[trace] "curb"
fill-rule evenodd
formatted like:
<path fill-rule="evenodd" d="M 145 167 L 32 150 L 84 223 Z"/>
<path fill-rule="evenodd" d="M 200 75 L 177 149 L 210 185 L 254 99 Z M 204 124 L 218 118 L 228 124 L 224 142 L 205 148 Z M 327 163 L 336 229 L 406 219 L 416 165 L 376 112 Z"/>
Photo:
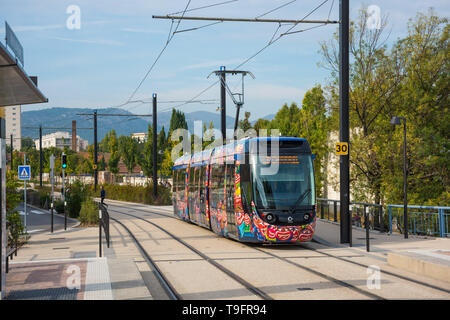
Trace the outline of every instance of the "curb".
<path fill-rule="evenodd" d="M 388 253 L 387 261 L 389 265 L 397 268 L 428 277 L 442 281 L 450 282 L 450 265 L 445 265 L 437 262 L 432 259 L 428 259 L 423 256 L 419 256 L 409 253 L 404 253 L 400 254 L 396 253 Z"/>

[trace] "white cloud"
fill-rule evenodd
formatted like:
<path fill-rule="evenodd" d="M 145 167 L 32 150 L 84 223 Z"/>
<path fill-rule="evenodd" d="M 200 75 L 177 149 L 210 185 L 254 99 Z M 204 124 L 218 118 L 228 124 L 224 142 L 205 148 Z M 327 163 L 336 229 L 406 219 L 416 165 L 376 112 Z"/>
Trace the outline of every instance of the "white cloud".
<path fill-rule="evenodd" d="M 246 100 L 283 100 L 289 103 L 293 101 L 302 101 L 305 91 L 299 88 L 295 87 L 284 86 L 269 84 L 253 84 L 255 85 L 247 84 L 245 90 L 245 96 Z"/>
<path fill-rule="evenodd" d="M 107 45 L 122 46 L 125 44 L 123 43 L 118 41 L 110 40 L 99 39 L 95 40 L 81 39 L 65 38 L 61 37 L 48 37 L 49 39 L 53 39 L 57 40 L 75 42 L 83 43 L 96 44 Z"/>
<path fill-rule="evenodd" d="M 140 33 L 158 34 L 166 34 L 167 32 L 165 31 L 144 29 L 132 28 L 121 28 L 120 30 L 125 32 Z"/>
<path fill-rule="evenodd" d="M 221 66 L 226 65 L 224 66 L 229 65 L 236 64 L 242 62 L 242 58 L 240 59 L 220 60 L 211 61 L 207 61 L 202 63 L 194 64 L 189 65 L 181 68 L 183 70 L 197 69 L 206 68 L 216 67 L 217 69 Z"/>

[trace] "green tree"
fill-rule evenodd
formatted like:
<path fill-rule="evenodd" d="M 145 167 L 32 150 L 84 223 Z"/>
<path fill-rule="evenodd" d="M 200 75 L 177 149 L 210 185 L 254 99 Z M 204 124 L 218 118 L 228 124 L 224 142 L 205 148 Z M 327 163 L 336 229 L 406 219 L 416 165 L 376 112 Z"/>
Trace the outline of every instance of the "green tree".
<path fill-rule="evenodd" d="M 302 107 L 300 111 L 300 136 L 307 139 L 311 147 L 312 151 L 316 156 L 314 163 L 316 188 L 319 196 L 323 196 L 324 174 L 324 168 L 326 168 L 326 156 L 329 151 L 327 145 L 329 126 L 329 118 L 327 118 L 327 108 L 323 90 L 320 85 L 318 85 L 306 92 L 302 102 Z"/>
<path fill-rule="evenodd" d="M 115 175 L 118 173 L 119 169 L 118 170 L 118 165 L 120 160 L 120 156 L 118 150 L 118 143 L 115 131 L 113 128 L 110 132 L 109 136 L 110 142 L 110 151 L 111 155 L 108 164 L 109 170 Z"/>
<path fill-rule="evenodd" d="M 149 123 L 148 128 L 148 138 L 144 145 L 144 148 L 143 153 L 139 154 L 138 161 L 138 162 L 142 169 L 145 175 L 145 176 L 149 177 L 152 176 L 153 164 L 153 130 L 151 125 Z"/>
<path fill-rule="evenodd" d="M 118 141 L 119 153 L 129 173 L 133 173 L 132 172 L 137 162 L 138 156 L 138 143 L 132 138 L 128 136 L 120 136 Z"/>
<path fill-rule="evenodd" d="M 247 111 L 245 113 L 244 119 L 239 121 L 238 124 L 238 128 L 242 129 L 245 132 L 250 129 L 252 128 L 252 126 L 249 120 L 251 113 Z"/>

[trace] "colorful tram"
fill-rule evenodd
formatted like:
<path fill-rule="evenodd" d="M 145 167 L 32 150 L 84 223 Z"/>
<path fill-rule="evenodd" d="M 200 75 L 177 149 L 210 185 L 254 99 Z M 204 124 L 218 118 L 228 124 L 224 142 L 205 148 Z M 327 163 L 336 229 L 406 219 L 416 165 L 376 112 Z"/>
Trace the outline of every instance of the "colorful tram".
<path fill-rule="evenodd" d="M 279 152 L 271 154 L 270 145 L 274 138 L 266 137 L 242 139 L 233 143 L 178 158 L 173 165 L 173 202 L 174 214 L 182 219 L 207 228 L 220 235 L 243 242 L 279 243 L 309 241 L 313 237 L 316 221 L 316 215 L 314 175 L 311 150 L 306 139 L 283 137 L 276 138 Z M 259 153 L 262 144 L 265 148 L 264 157 Z"/>

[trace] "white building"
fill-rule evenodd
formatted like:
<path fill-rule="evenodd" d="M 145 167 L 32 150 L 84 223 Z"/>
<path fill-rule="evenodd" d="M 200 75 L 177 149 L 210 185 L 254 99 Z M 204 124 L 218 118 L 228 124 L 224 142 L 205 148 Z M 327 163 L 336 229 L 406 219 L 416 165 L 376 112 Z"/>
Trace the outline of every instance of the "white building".
<path fill-rule="evenodd" d="M 66 132 L 59 131 L 42 136 L 42 149 L 46 148 L 55 147 L 62 149 L 65 147 L 71 149 L 72 145 L 72 137 L 70 133 Z M 83 139 L 77 135 L 76 142 L 76 151 L 78 152 L 87 149 L 88 145 L 88 141 Z M 35 139 L 34 142 L 37 150 L 39 150 L 39 139 Z"/>
<path fill-rule="evenodd" d="M 132 132 L 131 137 L 139 142 L 146 142 L 148 139 L 148 133 L 133 133 Z"/>
<path fill-rule="evenodd" d="M 6 137 L 5 136 L 7 145 L 10 145 L 11 139 L 11 133 L 13 136 L 13 146 L 14 150 L 21 150 L 21 108 L 20 104 L 15 106 L 1 107 L 4 117 L 6 126 L 5 125 Z"/>

